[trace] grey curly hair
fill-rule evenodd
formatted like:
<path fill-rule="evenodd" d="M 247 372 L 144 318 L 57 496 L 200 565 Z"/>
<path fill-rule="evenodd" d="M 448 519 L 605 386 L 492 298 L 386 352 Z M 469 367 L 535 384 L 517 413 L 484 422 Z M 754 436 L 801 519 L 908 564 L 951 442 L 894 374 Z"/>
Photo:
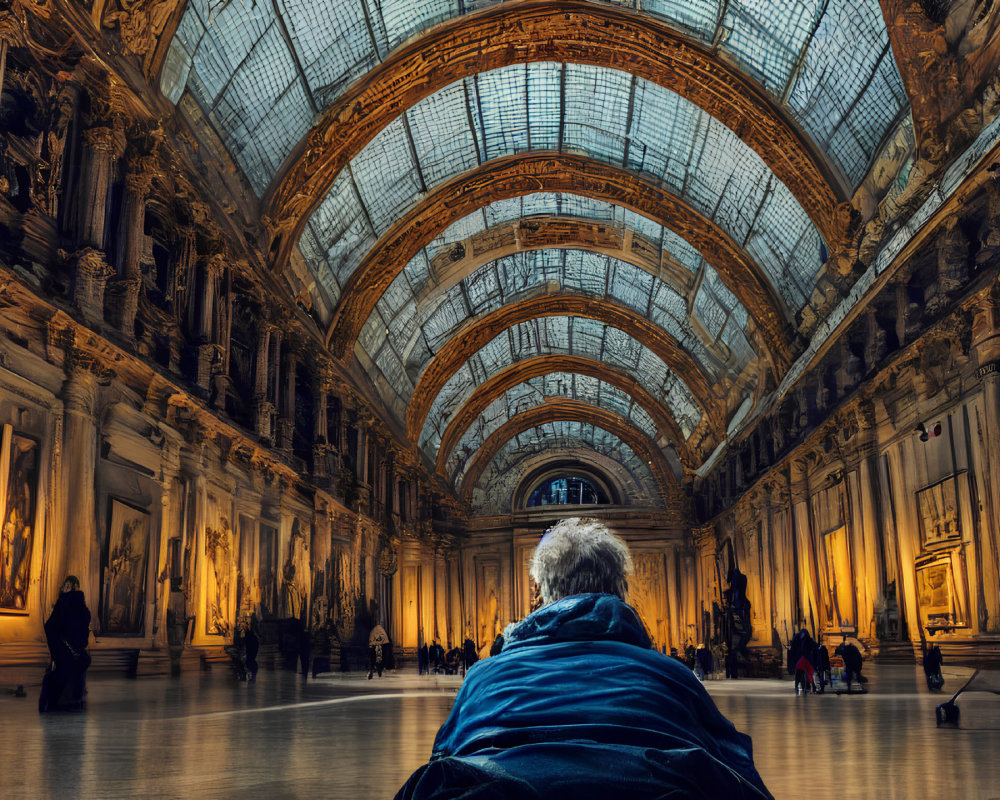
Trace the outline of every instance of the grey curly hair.
<path fill-rule="evenodd" d="M 626 600 L 628 575 L 634 570 L 627 544 L 597 519 L 572 517 L 562 520 L 546 532 L 535 549 L 529 574 L 539 585 L 543 602 L 548 603 L 574 594 L 591 593 L 609 593 Z"/>

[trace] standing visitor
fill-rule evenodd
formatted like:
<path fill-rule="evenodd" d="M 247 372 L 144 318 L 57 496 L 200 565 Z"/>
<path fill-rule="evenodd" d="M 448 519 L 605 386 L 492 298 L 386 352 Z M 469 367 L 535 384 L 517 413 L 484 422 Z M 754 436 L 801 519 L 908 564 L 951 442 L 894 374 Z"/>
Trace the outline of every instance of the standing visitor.
<path fill-rule="evenodd" d="M 44 625 L 47 642 L 53 664 L 44 677 L 39 702 L 39 712 L 61 709 L 81 710 L 85 707 L 86 681 L 86 672 L 92 660 L 86 648 L 89 643 L 91 615 L 77 577 L 69 574 L 63 583 L 60 594 L 50 616 Z"/>

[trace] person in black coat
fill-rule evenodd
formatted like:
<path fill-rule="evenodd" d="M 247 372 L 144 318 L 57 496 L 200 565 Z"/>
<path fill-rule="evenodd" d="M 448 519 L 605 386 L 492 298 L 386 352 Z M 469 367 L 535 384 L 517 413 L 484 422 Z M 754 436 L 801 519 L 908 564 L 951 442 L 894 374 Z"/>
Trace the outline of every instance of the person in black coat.
<path fill-rule="evenodd" d="M 867 678 L 861 674 L 862 666 L 863 663 L 861 653 L 855 645 L 846 641 L 846 640 L 836 648 L 835 654 L 841 655 L 844 661 L 845 671 L 845 679 L 847 686 L 847 691 L 850 692 L 852 682 L 857 681 L 859 685 L 860 689 L 863 693 L 867 691 L 863 684 L 867 682 Z"/>
<path fill-rule="evenodd" d="M 928 688 L 932 690 L 939 690 L 942 688 L 944 681 L 941 670 L 943 662 L 943 657 L 939 646 L 935 644 L 925 650 L 923 660 L 923 668 L 925 672 Z"/>
<path fill-rule="evenodd" d="M 83 709 L 86 691 L 86 671 L 92 661 L 86 649 L 89 643 L 91 614 L 86 604 L 84 594 L 80 589 L 80 581 L 71 574 L 64 581 L 60 595 L 44 627 L 48 646 L 54 667 L 46 674 L 39 700 L 39 712 L 64 708 Z"/>

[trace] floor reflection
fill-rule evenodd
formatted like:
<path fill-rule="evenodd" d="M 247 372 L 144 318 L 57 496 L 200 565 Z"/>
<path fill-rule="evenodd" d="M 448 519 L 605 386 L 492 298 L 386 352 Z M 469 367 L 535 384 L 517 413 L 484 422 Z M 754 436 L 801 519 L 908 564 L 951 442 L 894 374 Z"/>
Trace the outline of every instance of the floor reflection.
<path fill-rule="evenodd" d="M 4 798 L 299 798 L 388 798 L 429 754 L 434 735 L 449 710 L 458 687 L 457 679 L 394 675 L 370 682 L 361 675 L 306 680 L 287 673 L 262 673 L 255 686 L 232 682 L 223 670 L 176 679 L 91 679 L 87 713 L 38 716 L 36 711 L 37 687 L 24 699 L 0 696 L 0 764 L 0 795 Z M 1000 730 L 938 730 L 934 724 L 934 707 L 958 688 L 969 671 L 951 670 L 944 694 L 928 694 L 917 668 L 872 667 L 869 695 L 796 697 L 790 681 L 737 681 L 706 684 L 723 712 L 754 739 L 756 763 L 777 798 L 1000 798 Z"/>

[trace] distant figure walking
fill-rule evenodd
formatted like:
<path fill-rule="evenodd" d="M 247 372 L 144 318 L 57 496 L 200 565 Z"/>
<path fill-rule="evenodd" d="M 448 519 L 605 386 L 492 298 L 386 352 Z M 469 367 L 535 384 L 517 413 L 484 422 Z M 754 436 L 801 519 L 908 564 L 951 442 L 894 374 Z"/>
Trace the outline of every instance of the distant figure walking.
<path fill-rule="evenodd" d="M 943 657 L 939 646 L 935 644 L 925 650 L 923 661 L 923 666 L 927 682 L 928 688 L 933 691 L 939 690 L 943 687 L 944 679 L 941 671 L 941 667 L 943 663 Z"/>
<path fill-rule="evenodd" d="M 861 654 L 856 646 L 845 639 L 836 649 L 835 654 L 840 656 L 844 659 L 845 675 L 845 679 L 848 693 L 851 691 L 851 683 L 856 680 L 862 693 L 868 692 L 864 685 L 868 679 L 861 674 L 863 662 Z"/>
<path fill-rule="evenodd" d="M 372 679 L 375 672 L 381 677 L 384 669 L 384 647 L 389 644 L 389 639 L 384 629 L 380 624 L 376 624 L 372 630 L 369 637 L 369 668 L 368 679 Z"/>
<path fill-rule="evenodd" d="M 244 636 L 245 660 L 247 675 L 247 680 L 252 682 L 256 679 L 259 668 L 257 657 L 260 645 L 259 638 L 256 631 L 257 624 L 255 616 L 251 616 L 251 618 Z"/>
<path fill-rule="evenodd" d="M 45 673 L 39 698 L 39 711 L 44 712 L 52 710 L 81 710 L 85 707 L 86 681 L 86 672 L 92 660 L 86 649 L 89 643 L 91 614 L 87 606 L 77 577 L 70 575 L 64 581 L 59 597 L 44 627 L 48 646 L 54 666 Z"/>

